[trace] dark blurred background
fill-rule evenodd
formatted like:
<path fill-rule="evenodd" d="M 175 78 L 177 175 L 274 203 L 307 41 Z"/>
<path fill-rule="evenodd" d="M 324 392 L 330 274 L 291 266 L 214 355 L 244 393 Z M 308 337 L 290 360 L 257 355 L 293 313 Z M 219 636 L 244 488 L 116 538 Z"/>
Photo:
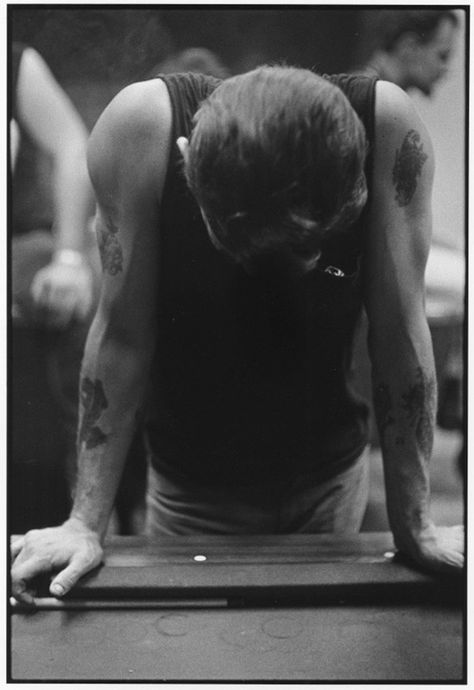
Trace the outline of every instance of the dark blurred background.
<path fill-rule="evenodd" d="M 89 127 L 93 125 L 101 110 L 119 88 L 128 83 L 145 77 L 153 67 L 171 54 L 189 46 L 205 47 L 217 53 L 231 73 L 239 73 L 264 62 L 282 61 L 328 73 L 346 71 L 358 58 L 358 28 L 362 12 L 352 9 L 287 9 L 229 9 L 225 6 L 212 9 L 169 9 L 165 5 L 144 9 L 116 8 L 112 9 L 64 8 L 37 9 L 26 6 L 9 8 L 11 39 L 29 44 L 41 53 L 59 81 L 68 91 Z"/>

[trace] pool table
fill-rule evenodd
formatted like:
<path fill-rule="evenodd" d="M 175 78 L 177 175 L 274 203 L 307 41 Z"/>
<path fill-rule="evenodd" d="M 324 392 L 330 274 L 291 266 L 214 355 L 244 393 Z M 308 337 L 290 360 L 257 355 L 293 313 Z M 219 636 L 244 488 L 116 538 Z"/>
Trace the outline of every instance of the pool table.
<path fill-rule="evenodd" d="M 463 578 L 436 577 L 414 569 L 395 554 L 390 533 L 362 533 L 356 536 L 313 535 L 165 537 L 152 541 L 144 537 L 112 537 L 107 541 L 104 564 L 83 578 L 62 602 L 44 595 L 34 613 L 20 605 L 10 605 L 10 652 L 8 678 L 14 681 L 125 681 L 316 682 L 333 681 L 463 682 L 466 677 L 464 607 L 465 587 Z"/>

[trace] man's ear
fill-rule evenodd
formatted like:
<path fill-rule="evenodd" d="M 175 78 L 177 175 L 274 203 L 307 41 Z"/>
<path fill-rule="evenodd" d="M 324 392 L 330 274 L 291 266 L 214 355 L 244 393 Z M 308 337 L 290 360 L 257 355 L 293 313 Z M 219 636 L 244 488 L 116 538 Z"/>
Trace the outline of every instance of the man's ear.
<path fill-rule="evenodd" d="M 179 137 L 176 142 L 177 145 L 183 158 L 185 163 L 187 163 L 188 159 L 189 142 L 187 138 L 185 137 Z"/>

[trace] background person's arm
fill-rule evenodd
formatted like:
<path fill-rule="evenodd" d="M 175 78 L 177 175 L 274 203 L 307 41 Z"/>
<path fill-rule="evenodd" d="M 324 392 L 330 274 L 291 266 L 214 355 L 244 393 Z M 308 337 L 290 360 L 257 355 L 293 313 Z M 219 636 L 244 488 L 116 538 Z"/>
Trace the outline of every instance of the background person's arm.
<path fill-rule="evenodd" d="M 20 131 L 17 123 L 15 119 L 10 119 L 10 162 L 12 171 L 14 171 L 16 164 L 21 140 Z"/>
<path fill-rule="evenodd" d="M 147 82 L 126 88 L 105 112 L 97 124 L 90 141 L 89 154 L 90 169 L 99 205 L 97 228 L 103 271 L 102 290 L 99 305 L 88 336 L 80 383 L 80 419 L 78 433 L 78 474 L 71 517 L 62 526 L 29 532 L 13 548 L 14 562 L 12 570 L 13 594 L 20 600 L 32 603 L 31 577 L 43 571 L 60 570 L 51 584 L 51 594 L 60 595 L 68 591 L 82 574 L 99 563 L 102 556 L 102 546 L 126 455 L 137 421 L 137 414 L 142 404 L 155 344 L 159 240 L 159 203 L 168 157 L 171 113 L 162 82 Z"/>
<path fill-rule="evenodd" d="M 87 222 L 93 212 L 93 194 L 87 170 L 86 155 L 88 131 L 69 97 L 55 79 L 49 68 L 41 56 L 33 48 L 26 48 L 22 55 L 18 75 L 16 100 L 18 115 L 22 125 L 40 148 L 52 157 L 53 165 L 54 220 L 57 250 L 66 249 L 82 251 L 84 244 L 84 233 Z"/>
<path fill-rule="evenodd" d="M 367 259 L 365 269 L 366 306 L 369 322 L 369 351 L 372 363 L 373 397 L 383 457 L 388 517 L 397 547 L 422 565 L 437 570 L 457 570 L 463 565 L 463 528 L 441 528 L 434 525 L 430 515 L 429 461 L 431 457 L 437 404 L 437 389 L 431 338 L 425 314 L 424 295 L 424 273 L 431 240 L 431 192 L 434 169 L 434 157 L 430 139 L 409 98 L 397 87 L 386 82 L 378 82 L 376 97 L 376 132 Z"/>
<path fill-rule="evenodd" d="M 51 157 L 52 165 L 54 253 L 50 264 L 38 272 L 32 284 L 32 295 L 36 304 L 48 310 L 45 315 L 45 321 L 51 325 L 64 326 L 75 316 L 82 319 L 86 317 L 92 304 L 92 275 L 83 255 L 86 245 L 86 237 L 88 222 L 94 211 L 94 200 L 86 164 L 87 130 L 72 102 L 56 80 L 42 57 L 33 48 L 26 48 L 22 55 L 18 76 L 16 98 L 18 117 L 22 125 L 39 148 Z"/>

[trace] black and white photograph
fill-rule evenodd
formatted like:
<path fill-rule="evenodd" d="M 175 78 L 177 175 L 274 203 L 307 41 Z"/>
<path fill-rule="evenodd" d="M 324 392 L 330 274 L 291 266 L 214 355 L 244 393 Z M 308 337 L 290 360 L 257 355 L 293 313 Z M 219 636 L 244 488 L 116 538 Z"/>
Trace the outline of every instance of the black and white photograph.
<path fill-rule="evenodd" d="M 469 4 L 11 4 L 6 4 L 6 313 L 7 682 L 19 684 L 336 684 L 464 684 L 468 683 L 466 529 L 468 484 L 467 317 L 469 125 Z"/>

